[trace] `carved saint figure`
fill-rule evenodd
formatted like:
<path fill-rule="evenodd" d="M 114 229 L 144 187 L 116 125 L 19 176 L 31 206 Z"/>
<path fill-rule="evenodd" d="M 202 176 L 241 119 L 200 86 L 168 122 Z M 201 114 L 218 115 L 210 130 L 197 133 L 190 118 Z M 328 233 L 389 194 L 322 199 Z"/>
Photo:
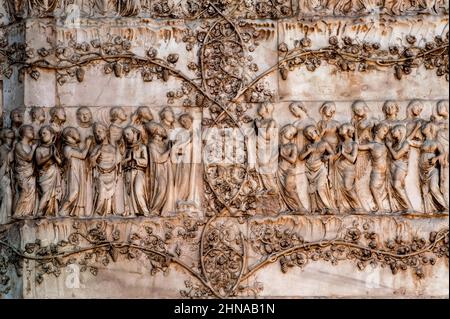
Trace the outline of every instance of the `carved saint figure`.
<path fill-rule="evenodd" d="M 257 112 L 259 116 L 254 122 L 257 136 L 256 146 L 257 150 L 257 168 L 264 190 L 263 190 L 266 194 L 273 195 L 278 193 L 278 189 L 276 177 L 278 158 L 278 123 L 273 119 L 272 114 L 274 110 L 273 104 L 269 103 L 264 103 L 259 105 Z"/>
<path fill-rule="evenodd" d="M 124 125 L 127 119 L 127 116 L 123 108 L 119 107 L 113 107 L 110 111 L 110 118 L 109 135 L 110 143 L 119 149 L 119 151 L 123 156 L 125 152 L 125 144 L 123 138 L 123 133 Z"/>
<path fill-rule="evenodd" d="M 124 129 L 124 137 L 127 148 L 125 157 L 122 161 L 122 164 L 125 175 L 126 196 L 131 213 L 138 215 L 149 216 L 149 209 L 147 205 L 148 195 L 147 185 L 145 179 L 145 174 L 148 164 L 148 154 L 147 147 L 141 143 L 139 130 L 133 126 L 129 126 Z"/>
<path fill-rule="evenodd" d="M 150 207 L 153 214 L 161 215 L 162 211 L 167 212 L 173 211 L 174 193 L 174 180 L 171 160 L 170 159 L 171 149 L 167 140 L 167 133 L 162 125 L 155 123 L 150 127 L 151 141 L 149 145 L 150 165 L 150 174 L 153 178 L 153 187 L 151 191 L 150 202 Z"/>
<path fill-rule="evenodd" d="M 336 107 L 334 102 L 326 102 L 320 107 L 319 112 L 321 115 L 321 120 L 317 123 L 317 128 L 323 140 L 329 144 L 332 148 L 335 152 L 339 143 L 339 137 L 338 133 L 340 125 L 340 123 L 333 119 L 336 111 Z"/>
<path fill-rule="evenodd" d="M 400 211 L 407 212 L 413 209 L 405 188 L 405 181 L 408 171 L 409 157 L 411 146 L 419 147 L 411 138 L 417 133 L 414 130 L 411 135 L 407 136 L 406 127 L 401 124 L 397 124 L 391 130 L 391 135 L 394 142 L 388 141 L 386 143 L 391 155 L 390 184 L 391 182 L 390 195 L 391 211 Z"/>
<path fill-rule="evenodd" d="M 384 141 L 389 131 L 389 127 L 384 123 L 379 123 L 375 128 L 373 141 L 362 144 L 359 144 L 358 148 L 365 151 L 365 150 L 369 151 L 372 162 L 370 177 L 369 187 L 375 203 L 374 212 L 388 210 L 383 203 L 387 196 L 387 170 L 388 166 L 387 159 L 388 151 Z"/>
<path fill-rule="evenodd" d="M 14 154 L 14 168 L 18 197 L 15 203 L 14 210 L 14 217 L 20 218 L 29 217 L 33 217 L 37 199 L 36 192 L 36 180 L 34 174 L 33 156 L 37 145 L 31 143 L 34 141 L 34 131 L 32 125 L 23 125 L 19 130 L 20 141 L 15 145 Z"/>
<path fill-rule="evenodd" d="M 26 0 L 27 2 L 27 8 L 29 13 L 31 14 L 38 15 L 42 15 L 47 14 L 53 12 L 56 8 L 59 2 L 58 0 Z"/>
<path fill-rule="evenodd" d="M 44 109 L 40 107 L 32 107 L 30 111 L 31 122 L 31 126 L 33 126 L 34 132 L 37 133 L 43 125 L 46 119 L 46 117 Z"/>
<path fill-rule="evenodd" d="M 166 131 L 169 142 L 174 140 L 173 132 L 174 132 L 175 115 L 172 109 L 172 108 L 167 106 L 162 109 L 159 114 L 160 119 L 160 123 Z"/>
<path fill-rule="evenodd" d="M 382 111 L 384 114 L 384 120 L 382 121 L 388 125 L 390 129 L 394 126 L 400 123 L 399 122 L 398 118 L 399 108 L 398 104 L 394 101 L 388 100 L 383 104 Z"/>
<path fill-rule="evenodd" d="M 297 133 L 297 129 L 295 126 L 288 124 L 281 129 L 280 134 L 280 143 L 278 171 L 278 178 L 281 197 L 283 202 L 287 207 L 288 210 L 295 213 L 304 213 L 306 210 L 300 200 L 297 190 L 295 171 L 297 164 L 299 152 L 295 140 Z"/>
<path fill-rule="evenodd" d="M 372 140 L 372 133 L 374 125 L 376 124 L 374 119 L 370 119 L 368 116 L 368 111 L 369 109 L 365 101 L 356 101 L 351 105 L 352 114 L 352 118 L 351 123 L 355 129 L 355 140 L 358 144 L 363 143 L 367 143 Z M 367 167 L 369 163 L 369 158 L 368 153 L 360 149 L 360 152 L 358 153 L 356 165 L 356 178 L 359 179 L 362 177 L 367 170 Z"/>
<path fill-rule="evenodd" d="M 63 149 L 63 153 L 66 163 L 65 173 L 66 177 L 65 179 L 67 183 L 61 212 L 62 216 L 67 216 L 78 217 L 87 216 L 86 205 L 87 192 L 91 192 L 91 189 L 88 189 L 86 183 L 86 176 L 87 172 L 85 163 L 91 143 L 90 139 L 87 140 L 84 148 L 80 148 L 81 137 L 78 129 L 71 127 L 66 127 L 63 131 L 62 136 L 64 145 Z"/>
<path fill-rule="evenodd" d="M 335 189 L 336 195 L 335 199 L 338 207 L 341 212 L 348 212 L 361 210 L 362 206 L 356 191 L 356 161 L 358 153 L 358 144 L 353 140 L 355 129 L 350 123 L 344 123 L 340 128 L 339 133 L 343 140 L 340 146 L 339 153 L 337 154 L 336 167 L 336 187 Z"/>
<path fill-rule="evenodd" d="M 304 146 L 305 141 L 304 140 L 304 129 L 308 126 L 316 124 L 314 120 L 308 116 L 306 107 L 300 102 L 290 103 L 289 108 L 290 112 L 295 116 L 297 120 L 293 124 L 297 130 L 296 138 L 296 142 L 298 150 L 302 150 Z"/>
<path fill-rule="evenodd" d="M 10 218 L 12 214 L 13 196 L 13 185 L 12 168 L 14 159 L 13 148 L 13 144 L 15 139 L 14 132 L 10 129 L 5 129 L 1 131 L 0 140 L 1 140 L 0 153 L 0 220 L 0 225 L 6 223 Z"/>
<path fill-rule="evenodd" d="M 51 126 L 43 126 L 39 131 L 40 143 L 35 152 L 35 157 L 38 175 L 38 180 L 40 200 L 39 199 L 38 214 L 40 216 L 55 216 L 59 210 L 62 195 L 61 184 L 61 175 L 59 166 L 62 164 L 62 159 L 55 145 L 55 135 Z"/>
<path fill-rule="evenodd" d="M 19 130 L 20 128 L 23 124 L 24 123 L 23 112 L 21 109 L 15 109 L 11 111 L 10 115 L 11 129 L 13 130 L 17 140 L 18 139 L 20 138 Z"/>
<path fill-rule="evenodd" d="M 63 107 L 54 107 L 49 110 L 50 117 L 50 124 L 56 135 L 59 136 L 63 129 L 66 121 L 66 113 Z"/>
<path fill-rule="evenodd" d="M 433 122 L 437 125 L 438 129 L 437 136 L 437 141 L 442 145 L 446 160 L 443 162 L 441 171 L 440 186 L 442 192 L 444 196 L 448 196 L 449 172 L 449 165 L 448 167 L 449 159 L 449 111 L 448 100 L 442 100 L 437 103 L 435 113 L 433 116 Z"/>
<path fill-rule="evenodd" d="M 448 206 L 440 189 L 440 171 L 445 164 L 446 159 L 445 152 L 441 144 L 436 140 L 438 127 L 434 123 L 430 122 L 423 127 L 422 132 L 425 137 L 425 140 L 420 148 L 419 165 L 419 172 L 421 189 L 424 206 L 424 212 L 429 213 L 442 212 L 448 210 Z"/>
<path fill-rule="evenodd" d="M 63 144 L 61 134 L 66 122 L 66 113 L 64 108 L 62 107 L 54 107 L 49 110 L 50 117 L 50 125 L 55 133 L 56 137 L 56 142 L 55 144 L 60 152 L 62 152 Z"/>
<path fill-rule="evenodd" d="M 195 165 L 193 162 L 193 134 L 192 130 L 193 118 L 189 113 L 181 114 L 178 120 L 182 128 L 177 133 L 175 136 L 174 144 L 172 148 L 171 160 L 175 165 L 175 186 L 177 201 L 183 202 L 192 201 L 195 188 Z"/>
<path fill-rule="evenodd" d="M 109 14 L 114 13 L 115 9 L 116 9 L 117 1 L 107 0 L 77 0 L 82 3 L 79 4 L 88 15 L 91 16 L 95 15 L 95 14 L 104 16 Z"/>
<path fill-rule="evenodd" d="M 89 108 L 85 107 L 81 107 L 76 110 L 76 115 L 78 126 L 78 130 L 80 134 L 80 142 L 79 147 L 84 150 L 89 140 L 88 157 L 91 151 L 94 144 L 93 125 L 93 117 L 91 112 Z M 91 190 L 93 189 L 93 180 L 91 162 L 87 160 L 83 162 L 85 171 L 84 178 L 85 178 L 84 182 L 87 190 L 89 190 L 86 194 L 85 212 L 85 216 L 88 216 L 92 214 L 93 204 L 93 194 Z"/>
<path fill-rule="evenodd" d="M 416 141 L 422 141 L 422 136 L 420 128 L 425 123 L 424 119 L 420 118 L 421 113 L 423 109 L 423 105 L 421 101 L 417 100 L 412 100 L 407 107 L 407 115 L 404 121 L 406 125 L 407 131 L 407 135 L 408 137 L 413 131 L 417 131 L 416 132 L 415 136 L 410 137 Z"/>
<path fill-rule="evenodd" d="M 108 131 L 107 127 L 99 123 L 94 123 L 94 135 L 97 143 L 90 156 L 91 165 L 94 170 L 95 191 L 94 212 L 95 215 L 105 216 L 111 214 L 115 214 L 116 210 L 115 199 L 116 183 L 118 179 L 118 171 L 121 159 L 120 153 L 118 149 L 109 143 L 107 135 Z"/>
<path fill-rule="evenodd" d="M 368 113 L 369 109 L 365 101 L 357 101 L 352 104 L 351 108 L 352 112 L 352 118 L 351 123 L 355 129 L 355 139 L 360 143 L 366 143 L 372 140 L 372 133 L 373 129 L 377 122 L 373 119 L 369 118 Z"/>
<path fill-rule="evenodd" d="M 310 143 L 305 146 L 299 157 L 300 160 L 306 160 L 307 177 L 309 182 L 308 189 L 310 198 L 311 212 L 329 213 L 336 209 L 335 207 L 331 193 L 328 178 L 328 172 L 326 164 L 331 156 L 335 155 L 334 149 L 326 141 L 322 140 L 315 126 L 309 126 L 305 128 L 305 135 L 310 142 Z"/>
<path fill-rule="evenodd" d="M 115 147 L 118 151 L 120 156 L 121 161 L 125 155 L 126 148 L 125 143 L 123 136 L 123 130 L 126 125 L 127 115 L 124 110 L 120 107 L 113 107 L 110 111 L 110 116 L 109 137 L 109 143 Z M 122 178 L 118 178 L 115 187 L 115 195 L 113 199 L 115 203 L 115 213 L 121 215 L 128 209 L 125 207 L 126 203 L 123 199 L 124 198 L 125 190 L 124 182 Z"/>
<path fill-rule="evenodd" d="M 140 138 L 143 144 L 146 145 L 148 144 L 148 137 L 146 129 L 146 125 L 147 125 L 153 121 L 153 116 L 150 110 L 147 106 L 140 106 L 135 112 L 132 116 L 131 118 L 131 122 L 130 124 L 138 129 L 140 133 Z"/>
<path fill-rule="evenodd" d="M 141 0 L 118 0 L 117 3 L 117 11 L 120 16 L 125 17 L 135 16 L 139 14 L 141 9 Z"/>

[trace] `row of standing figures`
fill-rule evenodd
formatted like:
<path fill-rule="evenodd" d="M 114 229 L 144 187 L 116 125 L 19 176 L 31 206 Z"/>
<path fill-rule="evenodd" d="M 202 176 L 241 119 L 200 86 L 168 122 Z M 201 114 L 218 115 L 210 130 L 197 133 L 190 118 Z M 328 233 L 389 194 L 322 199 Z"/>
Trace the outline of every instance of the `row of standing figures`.
<path fill-rule="evenodd" d="M 180 115 L 178 120 L 182 129 L 177 131 L 174 126 L 176 119 L 172 109 L 166 106 L 160 113 L 161 122 L 154 121 L 152 114 L 148 107 L 139 107 L 128 122 L 128 116 L 121 107 L 115 107 L 110 110 L 110 126 L 94 121 L 90 108 L 82 107 L 77 110 L 78 127 L 66 126 L 66 113 L 63 107 L 50 108 L 50 123 L 45 125 L 46 115 L 44 108 L 32 108 L 30 113 L 32 124 L 23 126 L 23 112 L 16 110 L 10 113 L 11 127 L 2 131 L 2 144 L 0 148 L 1 177 L 0 212 L 3 220 L 53 216 L 88 217 L 113 215 L 130 216 L 143 216 L 160 215 L 164 212 L 172 212 L 178 209 L 197 210 L 198 204 L 195 183 L 197 170 L 191 159 L 193 154 L 192 143 L 192 129 L 193 117 L 187 113 Z"/>
<path fill-rule="evenodd" d="M 410 213 L 415 212 L 406 188 L 406 179 L 410 164 L 417 167 L 423 206 L 420 211 L 428 214 L 448 212 L 448 205 L 444 195 L 448 190 L 448 101 L 439 101 L 436 105 L 433 115 L 427 120 L 421 117 L 423 102 L 414 99 L 408 105 L 406 118 L 398 119 L 399 107 L 395 101 L 386 101 L 383 106 L 384 119 L 378 120 L 370 117 L 368 105 L 363 101 L 357 101 L 352 104 L 352 119 L 346 123 L 340 123 L 334 119 L 336 108 L 334 102 L 326 102 L 319 109 L 321 119 L 317 122 L 308 116 L 307 110 L 302 103 L 292 103 L 289 107 L 291 112 L 298 120 L 281 128 L 278 134 L 271 134 L 270 131 L 278 132 L 277 123 L 272 117 L 273 105 L 269 103 L 261 105 L 258 110 L 259 118 L 255 119 L 258 154 L 257 165 L 264 194 L 278 195 L 279 202 L 288 211 L 300 213 L 310 212 L 317 213 L 348 213 L 361 211 Z M 369 190 L 373 198 L 373 206 L 366 209 L 358 193 L 358 181 L 366 172 L 370 172 Z M 309 210 L 302 201 L 297 188 L 297 179 L 299 164 L 303 162 L 308 183 Z M 278 138 L 279 146 L 275 151 L 267 149 L 271 138 Z M 411 151 L 418 152 L 418 161 L 412 162 Z"/>
<path fill-rule="evenodd" d="M 111 214 L 127 216 L 141 215 L 148 216 L 173 211 L 181 206 L 194 208 L 199 206 L 197 181 L 201 176 L 194 157 L 192 116 L 186 113 L 177 118 L 182 130 L 174 129 L 175 115 L 169 106 L 160 111 L 160 123 L 155 122 L 149 107 L 139 107 L 129 120 L 124 110 L 119 107 L 110 108 L 110 126 L 93 122 L 92 112 L 84 106 L 77 110 L 78 127 L 66 126 L 66 113 L 63 107 L 50 108 L 50 122 L 46 125 L 46 114 L 43 108 L 30 109 L 31 125 L 23 125 L 23 112 L 15 109 L 10 114 L 11 127 L 2 131 L 0 151 L 0 177 L 2 185 L 0 196 L 0 220 L 41 216 L 105 216 Z M 288 107 L 297 120 L 281 128 L 278 135 L 278 125 L 272 114 L 275 107 L 269 103 L 261 104 L 258 109 L 258 116 L 255 120 L 257 153 L 257 166 L 264 194 L 277 194 L 283 206 L 290 212 L 350 212 L 364 209 L 357 191 L 357 182 L 371 165 L 369 186 L 374 204 L 371 211 L 410 212 L 413 208 L 407 193 L 405 182 L 409 167 L 411 149 L 419 152 L 418 171 L 424 212 L 431 213 L 448 211 L 444 195 L 448 182 L 448 101 L 439 101 L 431 118 L 427 120 L 421 117 L 423 105 L 420 101 L 412 101 L 407 108 L 407 118 L 398 120 L 399 107 L 395 101 L 386 101 L 383 106 L 384 119 L 378 120 L 369 117 L 369 109 L 365 102 L 358 101 L 352 104 L 352 119 L 342 124 L 334 119 L 336 107 L 333 102 L 325 102 L 319 110 L 321 118 L 317 123 L 309 116 L 303 103 L 293 103 Z M 304 162 L 308 179 L 309 209 L 303 203 L 297 189 L 298 162 Z M 275 137 L 279 148 L 265 149 Z"/>

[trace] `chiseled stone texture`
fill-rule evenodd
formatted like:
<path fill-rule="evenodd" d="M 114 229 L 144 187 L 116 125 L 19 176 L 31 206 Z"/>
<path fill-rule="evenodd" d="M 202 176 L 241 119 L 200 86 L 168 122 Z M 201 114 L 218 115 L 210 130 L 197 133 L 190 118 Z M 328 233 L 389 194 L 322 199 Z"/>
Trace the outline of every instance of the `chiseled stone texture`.
<path fill-rule="evenodd" d="M 252 0 L 248 1 L 204 0 L 149 0 L 93 1 L 37 1 L 31 6 L 20 6 L 28 1 L 5 0 L 0 5 L 0 91 L 2 119 L 0 158 L 0 298 L 252 298 L 256 297 L 327 298 L 409 298 L 448 297 L 448 164 L 449 32 L 448 1 Z M 35 137 L 19 136 L 21 124 L 32 124 Z M 48 124 L 57 129 L 47 141 L 37 132 Z M 186 153 L 191 157 L 185 166 L 169 161 Z M 51 158 L 38 165 L 37 152 L 51 152 Z M 33 122 L 32 113 L 42 111 L 46 118 L 39 123 Z M 104 207 L 94 210 L 96 196 L 106 198 Z M 64 124 L 55 124 L 55 111 L 65 114 Z M 22 123 L 14 123 L 14 111 L 24 115 Z M 382 193 L 382 207 L 378 207 L 374 191 Z M 71 126 L 82 133 L 78 145 L 74 136 Z M 52 199 L 39 208 L 37 203 L 48 195 Z M 187 114 L 192 123 L 189 127 L 181 119 Z M 264 171 L 273 163 L 276 171 Z M 82 124 L 83 111 L 89 119 Z M 381 165 L 374 168 L 376 155 Z"/>

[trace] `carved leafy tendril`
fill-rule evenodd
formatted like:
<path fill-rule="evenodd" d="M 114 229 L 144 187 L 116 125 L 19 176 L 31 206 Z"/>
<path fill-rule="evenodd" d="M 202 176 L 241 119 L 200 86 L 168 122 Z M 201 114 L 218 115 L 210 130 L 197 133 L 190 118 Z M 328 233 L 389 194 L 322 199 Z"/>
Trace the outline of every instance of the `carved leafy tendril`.
<path fill-rule="evenodd" d="M 363 270 L 369 265 L 373 267 L 389 267 L 393 275 L 401 271 L 412 269 L 417 277 L 422 279 L 425 275 L 424 267 L 428 265 L 434 265 L 439 258 L 447 258 L 448 263 L 449 251 L 448 247 L 449 235 L 448 229 L 430 233 L 428 240 L 420 237 L 415 237 L 407 242 L 399 237 L 380 244 L 378 234 L 370 230 L 369 225 L 365 223 L 361 228 L 357 225 L 347 229 L 345 233 L 333 240 L 327 240 L 316 242 L 305 242 L 302 237 L 289 229 L 276 226 L 264 225 L 256 227 L 253 231 L 254 236 L 252 242 L 253 249 L 263 256 L 263 261 L 253 266 L 244 278 L 253 274 L 262 267 L 278 260 L 283 273 L 287 272 L 290 268 L 296 266 L 304 268 L 308 263 L 321 260 L 336 265 L 340 262 L 351 260 L 359 270 Z"/>
<path fill-rule="evenodd" d="M 104 223 L 100 223 L 89 229 L 79 223 L 74 224 L 74 232 L 65 239 L 53 244 L 43 246 L 40 240 L 25 245 L 24 251 L 13 247 L 5 241 L 0 240 L 0 273 L 3 287 L 9 283 L 8 265 L 15 263 L 20 264 L 20 260 L 34 260 L 36 264 L 36 280 L 38 284 L 42 283 L 46 275 L 61 276 L 61 270 L 71 264 L 78 264 L 82 272 L 88 271 L 95 276 L 101 268 L 105 268 L 112 262 L 145 258 L 148 262 L 150 274 L 154 275 L 160 272 L 167 274 L 172 263 L 180 266 L 193 276 L 194 281 L 189 280 L 185 282 L 186 290 L 180 290 L 181 295 L 185 297 L 216 297 L 221 298 L 239 295 L 246 292 L 256 294 L 262 290 L 261 283 L 256 282 L 248 287 L 245 283 L 264 267 L 278 261 L 283 273 L 296 266 L 302 268 L 313 262 L 320 261 L 330 262 L 333 266 L 350 260 L 358 270 L 364 270 L 367 266 L 389 268 L 393 274 L 411 269 L 418 278 L 422 278 L 426 275 L 425 267 L 436 264 L 439 259 L 445 259 L 448 264 L 449 252 L 448 246 L 449 236 L 448 228 L 432 233 L 426 238 L 417 236 L 408 240 L 398 237 L 380 243 L 380 235 L 371 230 L 368 223 L 347 228 L 334 239 L 308 242 L 300 235 L 286 226 L 265 224 L 252 224 L 250 238 L 245 239 L 235 225 L 220 222 L 215 218 L 211 218 L 204 228 L 201 238 L 200 256 L 201 264 L 197 270 L 182 261 L 182 252 L 170 249 L 170 241 L 173 235 L 182 239 L 197 223 L 188 220 L 177 234 L 175 225 L 166 222 L 163 236 L 151 226 L 144 226 L 138 231 L 131 234 L 129 240 L 124 241 L 120 232 Z M 260 261 L 247 267 L 247 246 L 260 256 Z"/>
<path fill-rule="evenodd" d="M 436 36 L 433 41 L 427 42 L 423 48 L 416 45 L 417 39 L 413 36 L 408 36 L 405 38 L 407 45 L 402 47 L 398 46 L 390 46 L 388 50 L 384 50 L 380 49 L 380 44 L 365 42 L 359 43 L 348 37 L 341 39 L 335 36 L 329 38 L 329 46 L 318 50 L 308 49 L 311 45 L 311 40 L 307 38 L 303 38 L 295 43 L 295 47 L 291 49 L 284 43 L 279 44 L 279 50 L 282 55 L 279 64 L 279 71 L 283 80 L 287 79 L 289 72 L 304 65 L 307 70 L 313 72 L 325 62 L 329 65 L 333 65 L 343 72 L 353 72 L 357 71 L 362 72 L 383 68 L 392 68 L 397 79 L 401 80 L 403 76 L 411 74 L 412 69 L 422 66 L 429 70 L 434 68 L 437 76 L 445 76 L 446 80 L 449 81 L 449 61 L 448 56 L 449 36 L 447 32 L 446 37 Z"/>

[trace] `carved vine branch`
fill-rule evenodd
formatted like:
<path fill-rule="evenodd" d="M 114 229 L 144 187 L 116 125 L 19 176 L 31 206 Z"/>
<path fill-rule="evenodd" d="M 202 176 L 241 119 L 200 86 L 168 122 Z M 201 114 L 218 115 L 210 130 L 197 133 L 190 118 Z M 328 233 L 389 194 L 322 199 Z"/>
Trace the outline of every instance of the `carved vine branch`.
<path fill-rule="evenodd" d="M 180 292 L 184 297 L 209 297 L 224 298 L 236 296 L 243 291 L 253 289 L 243 284 L 266 266 L 278 261 L 283 272 L 294 266 L 303 268 L 310 262 L 325 261 L 335 265 L 341 261 L 351 260 L 362 271 L 367 265 L 389 267 L 394 275 L 411 268 L 419 279 L 425 277 L 424 266 L 434 265 L 438 259 L 445 258 L 448 263 L 449 251 L 448 247 L 449 230 L 445 229 L 430 233 L 428 240 L 418 237 L 406 242 L 399 237 L 380 244 L 377 234 L 371 231 L 366 223 L 361 229 L 357 226 L 347 229 L 345 233 L 332 240 L 306 242 L 297 234 L 280 226 L 259 225 L 253 228 L 251 238 L 244 238 L 242 233 L 222 224 L 214 224 L 217 218 L 211 218 L 202 230 L 200 252 L 201 263 L 198 271 L 181 260 L 182 251 L 178 245 L 172 253 L 167 245 L 170 238 L 167 232 L 164 238 L 156 234 L 152 227 L 146 226 L 144 233 L 133 233 L 128 241 L 120 241 L 121 235 L 118 229 L 107 234 L 105 224 L 100 223 L 95 227 L 84 232 L 78 224 L 74 224 L 75 231 L 65 240 L 43 247 L 40 241 L 26 244 L 24 251 L 13 246 L 4 240 L 0 240 L 0 273 L 2 277 L 1 285 L 8 284 L 8 265 L 25 260 L 36 261 L 36 280 L 39 285 L 44 279 L 44 275 L 60 276 L 61 269 L 71 264 L 79 264 L 81 272 L 89 270 L 93 276 L 97 275 L 99 263 L 105 267 L 111 262 L 117 262 L 120 256 L 130 261 L 144 255 L 150 263 L 150 274 L 154 275 L 159 272 L 168 272 L 170 266 L 176 264 L 185 270 L 201 284 L 196 286 L 190 281 L 185 282 L 188 289 Z M 260 261 L 249 267 L 246 246 L 250 247 L 261 256 Z M 198 228 L 188 223 L 180 234 L 185 235 L 193 231 L 193 237 Z M 170 225 L 169 234 L 175 229 Z"/>

